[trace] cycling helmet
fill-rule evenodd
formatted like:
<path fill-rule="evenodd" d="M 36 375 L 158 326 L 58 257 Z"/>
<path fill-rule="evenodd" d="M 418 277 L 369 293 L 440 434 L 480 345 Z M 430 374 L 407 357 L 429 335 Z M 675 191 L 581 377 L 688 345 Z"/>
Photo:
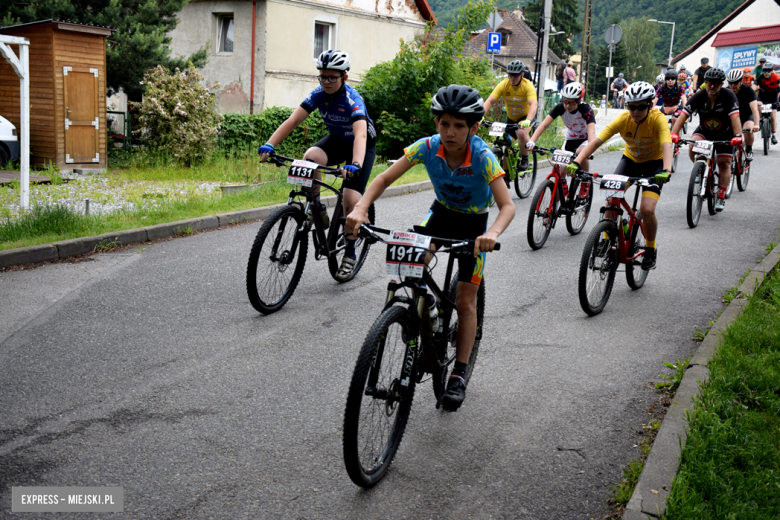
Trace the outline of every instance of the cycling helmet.
<path fill-rule="evenodd" d="M 526 69 L 525 65 L 522 61 L 518 60 L 513 60 L 515 61 L 510 62 L 507 68 L 507 74 L 522 74 Z"/>
<path fill-rule="evenodd" d="M 768 62 L 762 66 L 762 69 L 764 72 L 771 71 L 774 69 L 774 65 Z"/>
<path fill-rule="evenodd" d="M 734 83 L 741 82 L 744 75 L 744 72 L 740 69 L 734 69 L 729 71 L 727 75 L 727 81 L 730 83 Z"/>
<path fill-rule="evenodd" d="M 715 81 L 724 82 L 726 78 L 726 73 L 722 69 L 716 68 L 710 68 L 705 72 L 704 77 L 705 81 Z"/>
<path fill-rule="evenodd" d="M 623 73 L 619 73 L 619 77 L 622 78 L 624 77 L 624 74 Z"/>
<path fill-rule="evenodd" d="M 469 127 L 484 116 L 484 103 L 478 91 L 467 86 L 452 84 L 446 87 L 441 87 L 433 97 L 431 103 L 431 112 L 438 117 L 445 113 L 456 113 L 465 116 Z"/>
<path fill-rule="evenodd" d="M 659 74 L 656 78 L 656 82 L 659 83 L 663 83 L 664 81 L 664 76 L 663 74 Z"/>
<path fill-rule="evenodd" d="M 321 70 L 323 69 L 343 71 L 344 72 L 349 71 L 350 67 L 349 55 L 345 52 L 338 50 L 328 50 L 321 53 L 317 60 L 316 68 Z"/>
<path fill-rule="evenodd" d="M 767 58 L 763 56 L 759 59 L 759 63 L 765 63 L 767 60 Z"/>
<path fill-rule="evenodd" d="M 701 58 L 701 63 L 704 64 L 705 64 L 709 62 L 709 58 L 708 57 L 705 57 Z"/>
<path fill-rule="evenodd" d="M 625 102 L 627 103 L 652 100 L 655 96 L 656 90 L 652 85 L 644 81 L 639 81 L 634 83 L 633 83 L 627 88 L 625 96 Z"/>
<path fill-rule="evenodd" d="M 687 74 L 681 72 L 678 76 L 678 80 L 682 80 L 683 81 L 687 80 Z"/>
<path fill-rule="evenodd" d="M 672 69 L 668 69 L 665 73 L 665 80 L 674 79 L 676 80 L 678 78 L 678 74 L 676 70 Z"/>
<path fill-rule="evenodd" d="M 679 69 L 680 71 L 685 70 L 687 70 L 685 65 L 684 64 L 680 64 L 680 69 Z"/>
<path fill-rule="evenodd" d="M 562 89 L 561 94 L 563 98 L 570 99 L 582 99 L 585 94 L 585 90 L 582 84 L 578 82 L 573 82 L 568 84 Z"/>

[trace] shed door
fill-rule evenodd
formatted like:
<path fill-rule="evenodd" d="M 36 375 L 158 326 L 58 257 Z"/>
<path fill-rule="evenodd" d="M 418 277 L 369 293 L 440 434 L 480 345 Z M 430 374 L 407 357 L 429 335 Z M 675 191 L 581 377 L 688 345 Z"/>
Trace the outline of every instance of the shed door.
<path fill-rule="evenodd" d="M 64 66 L 63 70 L 65 117 L 65 143 L 66 163 L 99 163 L 99 131 L 98 70 L 81 67 L 74 67 Z"/>

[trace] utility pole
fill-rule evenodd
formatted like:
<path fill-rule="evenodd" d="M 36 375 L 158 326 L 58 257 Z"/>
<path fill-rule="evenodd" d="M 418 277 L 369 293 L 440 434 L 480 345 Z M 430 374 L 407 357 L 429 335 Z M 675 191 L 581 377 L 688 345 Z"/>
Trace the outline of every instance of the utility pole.
<path fill-rule="evenodd" d="M 592 14 L 593 0 L 585 0 L 585 5 L 582 38 L 581 65 L 578 80 L 582 84 L 583 74 L 585 74 L 588 81 L 592 78 L 587 78 L 587 73 L 589 65 L 590 50 L 591 44 Z"/>
<path fill-rule="evenodd" d="M 538 102 L 536 118 L 537 122 L 541 122 L 543 118 L 545 84 L 547 73 L 547 65 L 549 50 L 549 35 L 551 22 L 552 4 L 553 0 L 545 0 L 542 29 L 543 32 L 541 60 L 537 64 L 538 73 L 537 94 Z"/>

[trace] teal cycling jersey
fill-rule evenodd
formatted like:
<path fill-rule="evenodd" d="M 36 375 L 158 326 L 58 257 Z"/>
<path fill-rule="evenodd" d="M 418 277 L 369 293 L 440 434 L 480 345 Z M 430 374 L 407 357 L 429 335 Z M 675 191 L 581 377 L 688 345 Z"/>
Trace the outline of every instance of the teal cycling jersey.
<path fill-rule="evenodd" d="M 466 213 L 479 213 L 487 211 L 494 199 L 489 184 L 494 180 L 503 176 L 504 172 L 487 144 L 480 138 L 476 136 L 471 137 L 466 157 L 462 165 L 453 171 L 448 167 L 440 135 L 433 135 L 419 140 L 404 150 L 405 156 L 412 165 L 424 164 L 434 189 L 438 201 L 448 209 Z"/>

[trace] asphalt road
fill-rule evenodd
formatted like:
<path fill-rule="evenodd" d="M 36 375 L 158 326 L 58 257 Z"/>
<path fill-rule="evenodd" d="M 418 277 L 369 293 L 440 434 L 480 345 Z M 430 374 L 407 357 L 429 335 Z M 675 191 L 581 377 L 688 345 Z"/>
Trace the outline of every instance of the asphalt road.
<path fill-rule="evenodd" d="M 767 157 L 757 154 L 747 192 L 733 194 L 723 213 L 710 217 L 705 210 L 698 228 L 690 230 L 685 221 L 685 196 L 690 165 L 686 157 L 659 201 L 658 267 L 639 291 L 630 291 L 621 272 L 604 313 L 591 319 L 581 311 L 577 297 L 577 270 L 585 238 L 599 216 L 594 212 L 581 236 L 570 237 L 561 221 L 541 251 L 531 251 L 525 239 L 529 200 L 516 200 L 517 216 L 486 264 L 487 302 L 485 334 L 464 407 L 456 414 L 436 410 L 429 385 L 419 386 L 403 443 L 385 479 L 371 491 L 354 487 L 344 471 L 341 450 L 343 412 L 349 380 L 360 345 L 383 303 L 386 282 L 382 250 L 377 246 L 354 282 L 339 286 L 328 276 L 326 264 L 309 259 L 300 286 L 285 308 L 272 316 L 257 315 L 248 302 L 244 285 L 246 262 L 259 222 L 93 257 L 91 261 L 0 273 L 0 517 L 10 517 L 11 486 L 124 486 L 126 518 L 594 518 L 606 513 L 611 484 L 617 483 L 627 462 L 638 455 L 637 440 L 664 363 L 692 355 L 694 330 L 706 327 L 722 308 L 721 295 L 761 258 L 768 243 L 778 239 L 780 192 L 774 164 L 780 149 L 774 146 Z M 421 220 L 434 195 L 431 191 L 378 201 L 378 222 L 389 228 L 405 228 Z M 610 174 L 621 154 L 597 156 L 593 169 Z"/>

